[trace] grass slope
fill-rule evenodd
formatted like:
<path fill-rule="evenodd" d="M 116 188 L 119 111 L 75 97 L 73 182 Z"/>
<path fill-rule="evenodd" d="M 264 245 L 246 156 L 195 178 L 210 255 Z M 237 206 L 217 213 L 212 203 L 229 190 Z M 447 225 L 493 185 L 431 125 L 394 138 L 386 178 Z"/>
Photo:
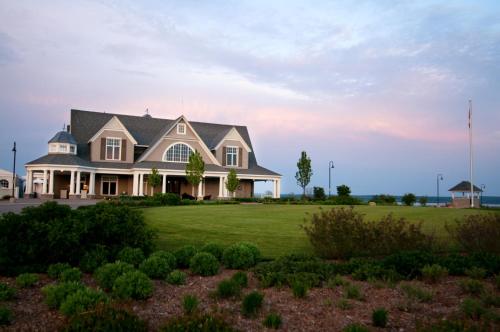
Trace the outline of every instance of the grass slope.
<path fill-rule="evenodd" d="M 161 249 L 172 250 L 187 244 L 200 246 L 208 242 L 214 242 L 227 245 L 240 241 L 250 241 L 258 245 L 265 257 L 273 258 L 287 253 L 298 252 L 312 253 L 312 249 L 300 225 L 304 223 L 307 214 L 317 212 L 321 207 L 308 205 L 200 205 L 195 206 L 161 207 L 144 209 L 144 214 L 148 223 L 159 231 L 158 245 Z M 368 220 L 374 220 L 391 212 L 397 217 L 404 217 L 411 221 L 423 221 L 423 230 L 442 238 L 447 238 L 447 233 L 444 227 L 446 222 L 451 222 L 466 215 L 477 213 L 477 210 L 411 207 L 395 206 L 359 206 L 354 209 L 365 214 Z M 331 206 L 323 206 L 324 210 Z"/>

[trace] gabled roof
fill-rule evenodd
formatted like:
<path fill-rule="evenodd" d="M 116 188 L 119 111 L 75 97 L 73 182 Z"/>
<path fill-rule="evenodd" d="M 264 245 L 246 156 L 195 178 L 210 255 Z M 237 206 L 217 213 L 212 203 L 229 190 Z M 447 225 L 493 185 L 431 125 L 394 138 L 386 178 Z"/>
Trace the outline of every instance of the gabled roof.
<path fill-rule="evenodd" d="M 94 134 L 94 136 L 89 139 L 89 143 L 93 141 L 99 137 L 105 130 L 116 130 L 123 131 L 124 133 L 130 141 L 134 144 L 138 144 L 134 137 L 131 134 L 128 130 L 118 118 L 117 116 L 113 116 L 98 132 Z"/>
<path fill-rule="evenodd" d="M 252 152 L 251 148 L 247 145 L 245 141 L 235 127 L 233 127 L 228 131 L 214 148 L 214 149 L 218 149 L 221 144 L 222 144 L 224 140 L 235 140 L 240 141 L 247 151 L 248 152 Z"/>
<path fill-rule="evenodd" d="M 463 181 L 461 182 L 448 190 L 448 191 L 453 192 L 470 192 L 471 188 L 471 183 L 468 181 Z M 474 192 L 482 192 L 482 190 L 478 187 L 474 185 L 473 188 Z"/>
<path fill-rule="evenodd" d="M 57 133 L 56 134 L 53 138 L 48 141 L 48 143 L 63 143 L 74 144 L 76 145 L 77 143 L 73 136 L 69 133 L 65 131 L 61 131 Z"/>

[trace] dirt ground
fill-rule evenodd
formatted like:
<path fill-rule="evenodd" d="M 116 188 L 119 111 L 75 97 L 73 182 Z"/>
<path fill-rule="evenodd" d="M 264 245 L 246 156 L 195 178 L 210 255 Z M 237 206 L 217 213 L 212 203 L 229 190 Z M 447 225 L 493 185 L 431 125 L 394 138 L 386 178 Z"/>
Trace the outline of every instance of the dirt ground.
<path fill-rule="evenodd" d="M 234 328 L 244 331 L 266 331 L 262 323 L 267 314 L 275 312 L 280 314 L 283 322 L 280 331 L 339 331 L 349 323 L 360 323 L 375 331 L 415 331 L 417 322 L 438 320 L 448 317 L 459 310 L 459 305 L 467 295 L 462 292 L 459 286 L 459 277 L 449 277 L 436 284 L 431 285 L 418 281 L 412 281 L 411 283 L 427 290 L 431 290 L 434 295 L 431 301 L 427 303 L 409 300 L 398 284 L 391 287 L 356 281 L 347 278 L 350 282 L 359 286 L 363 293 L 364 300 L 348 300 L 351 306 L 348 310 L 339 308 L 338 303 L 345 296 L 343 287 L 329 288 L 315 288 L 310 290 L 304 299 L 295 299 L 289 287 L 260 289 L 264 296 L 264 306 L 256 318 L 246 318 L 241 313 L 241 299 L 243 295 L 258 288 L 258 282 L 249 272 L 249 287 L 244 289 L 241 298 L 222 300 L 212 296 L 218 282 L 233 275 L 235 270 L 223 270 L 220 274 L 210 277 L 188 276 L 185 286 L 174 286 L 162 281 L 155 281 L 155 293 L 150 299 L 143 301 L 132 301 L 125 304 L 142 319 L 147 320 L 150 331 L 155 331 L 170 318 L 182 315 L 182 297 L 187 294 L 194 294 L 200 299 L 200 309 L 206 312 L 218 311 L 222 313 Z M 66 319 L 57 310 L 49 310 L 40 289 L 47 284 L 54 282 L 44 275 L 40 275 L 40 280 L 34 288 L 19 289 L 15 300 L 3 303 L 12 309 L 15 318 L 12 324 L 2 329 L 6 331 L 57 331 L 66 324 Z M 388 327 L 384 329 L 374 328 L 371 323 L 372 310 L 383 306 L 389 313 Z M 83 282 L 89 286 L 97 287 L 91 275 L 85 275 Z M 0 277 L 0 281 L 15 287 L 15 278 Z M 497 292 L 491 280 L 486 280 L 485 285 L 490 292 Z"/>

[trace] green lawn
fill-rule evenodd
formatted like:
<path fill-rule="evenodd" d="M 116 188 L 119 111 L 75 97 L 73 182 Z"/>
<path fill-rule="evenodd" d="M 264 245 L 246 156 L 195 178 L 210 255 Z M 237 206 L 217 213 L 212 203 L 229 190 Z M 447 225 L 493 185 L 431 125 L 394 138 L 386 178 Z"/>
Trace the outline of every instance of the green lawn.
<path fill-rule="evenodd" d="M 319 210 L 320 206 L 302 205 L 210 205 L 205 205 L 147 208 L 144 212 L 147 222 L 159 231 L 158 247 L 162 249 L 172 250 L 187 244 L 191 244 L 199 246 L 209 242 L 216 242 L 224 245 L 228 245 L 240 241 L 249 241 L 258 245 L 265 257 L 274 257 L 293 252 L 302 252 L 311 253 L 312 249 L 303 231 L 300 227 L 308 213 L 313 213 Z M 423 230 L 427 232 L 434 232 L 439 238 L 448 237 L 444 226 L 446 222 L 451 222 L 468 214 L 475 214 L 477 210 L 411 207 L 395 206 L 359 206 L 354 209 L 366 214 L 367 219 L 376 219 L 391 212 L 397 217 L 405 217 L 411 221 L 424 221 Z M 323 209 L 332 208 L 323 205 Z"/>

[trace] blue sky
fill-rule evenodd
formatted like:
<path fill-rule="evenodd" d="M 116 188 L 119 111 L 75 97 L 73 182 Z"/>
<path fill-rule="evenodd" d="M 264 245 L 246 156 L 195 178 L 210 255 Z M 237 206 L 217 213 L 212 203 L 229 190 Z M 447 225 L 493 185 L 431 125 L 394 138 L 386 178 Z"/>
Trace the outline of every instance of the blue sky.
<path fill-rule="evenodd" d="M 443 187 L 447 188 L 468 177 L 467 115 L 468 99 L 474 100 L 475 181 L 487 185 L 486 194 L 500 195 L 500 5 L 497 1 L 281 1 L 140 1 L 0 1 L 0 168 L 11 168 L 11 141 L 18 141 L 19 166 L 46 153 L 48 139 L 68 121 L 70 108 L 140 115 L 148 108 L 153 116 L 176 119 L 182 113 L 190 120 L 248 125 L 260 164 L 283 174 L 282 193 L 299 192 L 294 179 L 296 161 L 303 149 L 312 157 L 314 174 L 311 185 L 328 186 L 328 160 L 334 160 L 333 185 L 345 183 L 357 194 L 413 192 L 434 195 L 436 174 L 444 173 Z"/>

